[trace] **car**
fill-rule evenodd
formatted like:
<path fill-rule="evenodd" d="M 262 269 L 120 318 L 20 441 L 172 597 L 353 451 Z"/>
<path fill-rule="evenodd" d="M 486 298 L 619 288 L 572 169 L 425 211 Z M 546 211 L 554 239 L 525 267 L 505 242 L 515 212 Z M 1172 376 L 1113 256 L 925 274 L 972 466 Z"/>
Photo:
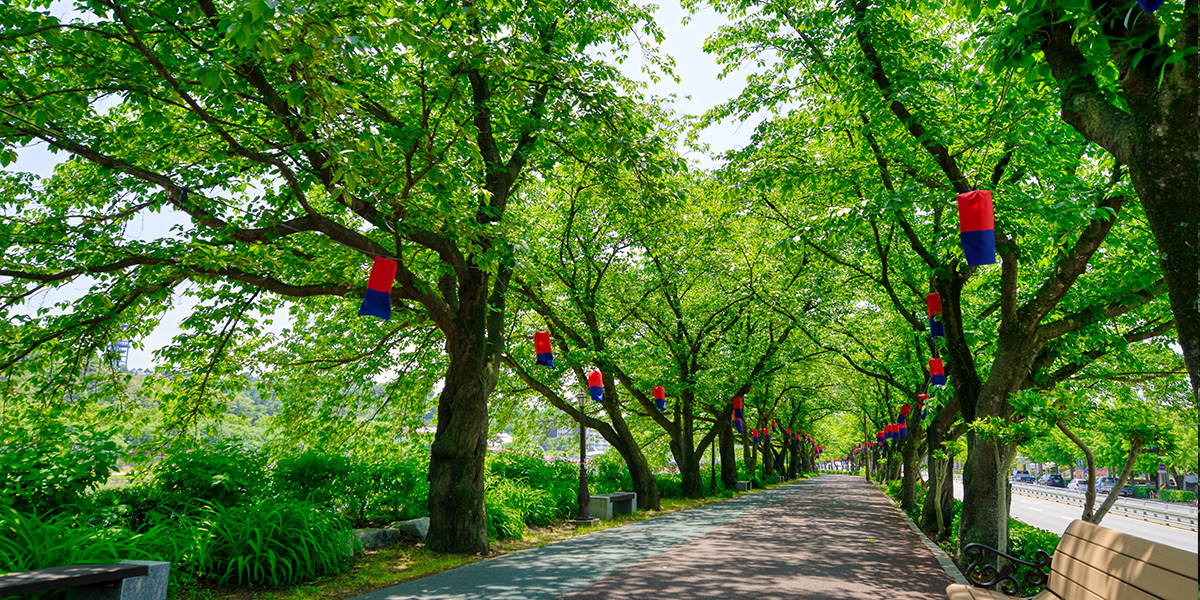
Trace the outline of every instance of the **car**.
<path fill-rule="evenodd" d="M 1014 483 L 1033 483 L 1037 480 L 1027 471 L 1015 471 L 1010 480 Z"/>
<path fill-rule="evenodd" d="M 1072 479 L 1066 486 L 1068 490 L 1086 491 L 1087 487 L 1087 479 Z"/>
<path fill-rule="evenodd" d="M 1118 481 L 1117 477 L 1106 476 L 1098 479 L 1096 485 L 1097 493 L 1103 495 L 1109 494 Z M 1120 496 L 1129 497 L 1133 496 L 1133 487 L 1127 484 L 1122 487 L 1118 494 Z"/>
<path fill-rule="evenodd" d="M 1067 487 L 1061 475 L 1056 473 L 1046 473 L 1037 479 L 1037 485 L 1052 487 L 1058 487 L 1060 488 Z"/>

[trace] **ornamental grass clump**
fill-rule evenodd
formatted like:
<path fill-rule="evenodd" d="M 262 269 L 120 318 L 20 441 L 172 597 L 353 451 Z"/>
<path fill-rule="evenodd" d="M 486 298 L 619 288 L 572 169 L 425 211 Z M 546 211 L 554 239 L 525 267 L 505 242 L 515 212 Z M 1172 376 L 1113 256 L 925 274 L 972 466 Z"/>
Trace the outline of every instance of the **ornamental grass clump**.
<path fill-rule="evenodd" d="M 226 508 L 214 505 L 203 519 L 207 530 L 197 562 L 198 574 L 217 585 L 252 584 L 273 587 L 310 581 L 318 577 L 343 571 L 356 550 L 349 524 L 330 509 L 307 502 L 291 500 L 269 500 L 246 506 Z"/>

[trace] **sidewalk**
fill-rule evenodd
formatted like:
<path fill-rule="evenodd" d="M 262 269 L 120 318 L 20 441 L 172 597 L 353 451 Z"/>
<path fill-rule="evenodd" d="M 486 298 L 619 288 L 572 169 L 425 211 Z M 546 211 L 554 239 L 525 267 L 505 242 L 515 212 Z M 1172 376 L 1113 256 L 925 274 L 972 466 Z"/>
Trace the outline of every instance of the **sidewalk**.
<path fill-rule="evenodd" d="M 699 598 L 727 598 L 746 594 L 754 598 L 870 598 L 945 598 L 944 589 L 951 581 L 925 546 L 903 521 L 888 500 L 873 486 L 860 477 L 826 475 L 819 478 L 612 529 L 478 563 L 357 597 L 353 600 L 397 600 L 413 598 L 449 600 L 516 599 Z"/>

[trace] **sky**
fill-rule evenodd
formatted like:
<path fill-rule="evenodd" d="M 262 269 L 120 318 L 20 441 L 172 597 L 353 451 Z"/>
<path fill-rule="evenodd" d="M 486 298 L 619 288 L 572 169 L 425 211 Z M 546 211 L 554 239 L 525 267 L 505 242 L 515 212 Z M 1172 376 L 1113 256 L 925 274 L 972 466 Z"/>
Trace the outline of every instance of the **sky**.
<path fill-rule="evenodd" d="M 641 70 L 641 62 L 635 58 L 619 66 L 628 78 L 645 83 L 647 95 L 665 99 L 675 96 L 670 109 L 678 115 L 698 115 L 738 94 L 745 81 L 745 73 L 737 72 L 720 81 L 721 68 L 714 57 L 704 53 L 702 47 L 706 38 L 725 22 L 725 18 L 706 7 L 691 15 L 674 0 L 661 0 L 654 17 L 666 36 L 660 50 L 674 57 L 677 81 L 664 77 L 654 83 Z M 154 351 L 168 344 L 179 331 L 179 325 L 194 305 L 194 301 L 179 294 L 174 307 L 167 311 L 158 327 L 130 351 L 128 365 L 132 369 L 151 369 L 155 367 Z M 718 123 L 699 133 L 699 140 L 708 146 L 711 154 L 707 156 L 680 148 L 694 165 L 708 167 L 714 164 L 713 157 L 746 144 L 758 121 Z M 10 171 L 22 171 L 44 176 L 51 174 L 55 164 L 66 158 L 65 153 L 51 154 L 42 143 L 19 150 L 17 161 L 4 169 Z M 181 214 L 168 212 L 143 216 L 129 230 L 131 235 L 147 237 L 164 233 L 181 220 Z M 30 312 L 40 307 L 83 295 L 89 287 L 85 282 L 77 282 L 38 297 L 35 303 L 26 307 Z M 279 331 L 286 323 L 285 319 L 277 318 L 272 330 Z"/>

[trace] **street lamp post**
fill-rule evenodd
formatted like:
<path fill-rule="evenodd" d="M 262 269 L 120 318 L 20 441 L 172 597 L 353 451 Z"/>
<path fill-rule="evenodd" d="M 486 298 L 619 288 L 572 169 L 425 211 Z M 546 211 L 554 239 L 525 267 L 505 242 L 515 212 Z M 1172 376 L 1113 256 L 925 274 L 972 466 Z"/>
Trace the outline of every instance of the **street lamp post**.
<path fill-rule="evenodd" d="M 578 512 L 575 520 L 582 521 L 591 521 L 589 508 L 590 498 L 588 490 L 586 464 L 586 404 L 587 394 L 579 393 L 576 396 L 580 403 L 579 421 L 580 427 L 580 437 L 579 488 L 577 496 L 578 502 Z"/>

